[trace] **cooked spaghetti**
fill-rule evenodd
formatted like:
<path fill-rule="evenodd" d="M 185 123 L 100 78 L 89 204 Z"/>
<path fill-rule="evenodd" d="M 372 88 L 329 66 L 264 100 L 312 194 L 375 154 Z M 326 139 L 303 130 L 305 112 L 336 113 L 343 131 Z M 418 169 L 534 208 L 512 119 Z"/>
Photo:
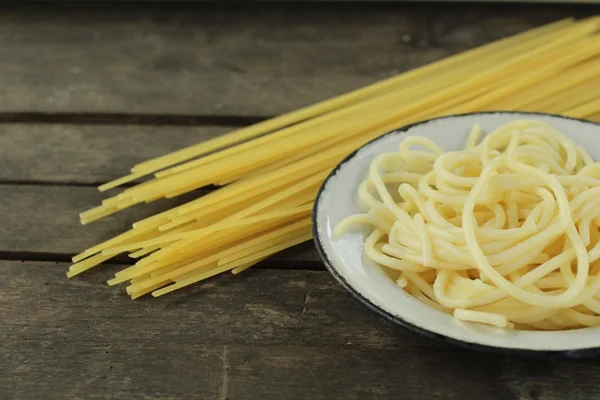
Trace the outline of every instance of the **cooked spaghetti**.
<path fill-rule="evenodd" d="M 416 136 L 404 138 L 397 152 L 380 155 L 371 162 L 367 179 L 361 183 L 358 193 L 366 213 L 348 217 L 336 227 L 335 234 L 340 235 L 354 223 L 367 224 L 373 228 L 363 246 L 366 256 L 387 270 L 400 287 L 415 297 L 462 320 L 521 329 L 557 330 L 600 325 L 600 163 L 594 162 L 585 150 L 548 124 L 533 120 L 506 123 L 477 143 L 482 130 L 474 128 L 463 150 L 445 152 L 427 138 Z M 414 150 L 415 145 L 427 150 Z"/>

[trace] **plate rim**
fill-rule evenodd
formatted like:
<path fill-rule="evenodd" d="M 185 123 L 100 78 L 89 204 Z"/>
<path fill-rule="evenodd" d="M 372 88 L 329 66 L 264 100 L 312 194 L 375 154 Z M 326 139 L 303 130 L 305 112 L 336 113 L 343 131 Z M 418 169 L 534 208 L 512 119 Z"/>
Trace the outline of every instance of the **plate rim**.
<path fill-rule="evenodd" d="M 424 125 L 437 120 L 483 115 L 506 114 L 518 116 L 546 116 L 586 123 L 600 128 L 600 123 L 584 119 L 543 112 L 517 111 L 483 111 L 457 114 L 432 118 L 405 125 L 387 132 L 365 143 L 353 151 L 341 160 L 329 173 L 318 190 L 314 203 L 311 216 L 313 221 L 312 228 L 313 240 L 318 254 L 328 270 L 334 277 L 357 301 L 370 310 L 390 321 L 410 331 L 434 340 L 439 343 L 456 346 L 465 349 L 482 351 L 488 353 L 531 357 L 560 358 L 585 358 L 600 355 L 600 346 L 569 350 L 549 350 L 516 348 L 495 346 L 465 341 L 437 333 L 416 325 L 383 309 L 364 296 L 350 284 L 346 280 L 337 270 L 333 262 L 326 253 L 318 231 L 318 225 L 319 205 L 328 182 L 344 165 L 350 161 L 364 148 L 388 136 L 400 134 L 420 125 Z"/>

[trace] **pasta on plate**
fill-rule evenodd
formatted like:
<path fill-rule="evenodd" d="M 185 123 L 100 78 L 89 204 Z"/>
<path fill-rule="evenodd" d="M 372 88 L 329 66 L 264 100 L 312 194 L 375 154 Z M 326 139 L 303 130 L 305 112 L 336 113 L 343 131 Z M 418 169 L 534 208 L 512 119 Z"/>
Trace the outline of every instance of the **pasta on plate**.
<path fill-rule="evenodd" d="M 484 137 L 479 125 L 474 127 L 463 150 L 446 152 L 426 137 L 409 136 L 402 141 L 398 151 L 380 155 L 372 161 L 366 179 L 359 185 L 358 196 L 366 211 L 345 219 L 336 226 L 334 234 L 339 236 L 355 224 L 369 226 L 370 232 L 364 244 L 364 254 L 388 273 L 402 289 L 418 299 L 461 320 L 483 323 L 505 328 L 533 330 L 561 330 L 600 325 L 600 163 L 595 162 L 584 149 L 548 124 L 534 120 L 519 120 L 503 125 Z"/>

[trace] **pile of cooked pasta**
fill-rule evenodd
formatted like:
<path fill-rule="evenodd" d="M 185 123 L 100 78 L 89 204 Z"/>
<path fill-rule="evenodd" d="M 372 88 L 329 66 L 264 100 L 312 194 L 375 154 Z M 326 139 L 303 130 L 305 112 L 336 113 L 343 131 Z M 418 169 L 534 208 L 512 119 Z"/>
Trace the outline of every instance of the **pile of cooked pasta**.
<path fill-rule="evenodd" d="M 330 170 L 348 154 L 365 143 L 393 129 L 424 119 L 459 113 L 490 110 L 541 111 L 600 121 L 600 50 L 599 39 L 600 17 L 578 21 L 566 19 L 461 53 L 354 91 L 259 123 L 175 152 L 133 166 L 130 174 L 99 187 L 103 192 L 131 182 L 135 184 L 106 199 L 97 207 L 81 213 L 81 223 L 86 224 L 136 205 L 176 196 L 207 186 L 219 186 L 217 190 L 188 203 L 136 222 L 130 230 L 75 256 L 67 275 L 72 277 L 126 252 L 136 263 L 117 273 L 109 284 L 128 283 L 127 292 L 133 299 L 149 293 L 159 296 L 226 271 L 238 273 L 282 250 L 311 239 L 311 209 L 318 189 Z"/>
<path fill-rule="evenodd" d="M 336 227 L 335 234 L 340 235 L 353 224 L 367 224 L 374 227 L 363 245 L 366 256 L 386 270 L 404 290 L 422 301 L 459 319 L 518 329 L 558 330 L 600 325 L 600 163 L 594 162 L 585 150 L 548 124 L 526 120 L 506 123 L 477 143 L 482 130 L 477 125 L 469 137 L 464 150 L 445 152 L 426 137 L 412 136 L 402 140 L 399 151 L 380 155 L 371 162 L 367 179 L 361 183 L 358 193 L 361 201 L 366 208 L 365 213 L 348 217 Z M 426 150 L 413 149 L 414 145 Z"/>

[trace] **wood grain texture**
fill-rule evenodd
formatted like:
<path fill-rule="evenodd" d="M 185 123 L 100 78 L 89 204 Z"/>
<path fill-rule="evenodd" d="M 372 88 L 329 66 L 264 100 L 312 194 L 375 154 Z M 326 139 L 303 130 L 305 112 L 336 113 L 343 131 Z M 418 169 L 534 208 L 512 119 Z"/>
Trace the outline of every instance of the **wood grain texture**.
<path fill-rule="evenodd" d="M 2 310 L 10 326 L 22 328 L 23 332 L 20 336 L 35 341 L 43 340 L 44 331 L 38 328 L 61 330 L 64 324 L 74 325 L 62 331 L 61 338 L 68 339 L 71 329 L 83 331 L 88 325 L 110 329 L 115 337 L 127 337 L 145 342 L 155 338 L 163 342 L 208 345 L 212 344 L 253 346 L 258 345 L 284 346 L 290 344 L 344 348 L 350 346 L 379 349 L 388 349 L 400 346 L 417 351 L 431 343 L 394 326 L 361 307 L 326 271 L 301 271 L 252 269 L 242 275 L 225 274 L 201 284 L 191 286 L 158 300 L 148 296 L 132 302 L 125 293 L 123 286 L 109 287 L 104 281 L 121 267 L 112 264 L 68 280 L 65 275 L 68 263 L 55 263 L 2 261 L 0 266 L 3 276 L 0 293 L 3 305 Z M 311 328 L 321 326 L 321 335 L 314 335 Z M 353 319 L 345 318 L 350 314 L 354 315 Z M 77 327 L 78 320 L 83 327 Z"/>
<path fill-rule="evenodd" d="M 527 400 L 595 399 L 600 387 L 596 378 L 600 368 L 595 360 L 568 361 L 516 359 L 446 347 L 395 326 L 363 308 L 325 272 L 251 270 L 242 276 L 225 275 L 158 299 L 130 300 L 116 288 L 109 288 L 101 283 L 111 271 L 93 271 L 71 281 L 63 277 L 66 264 L 46 263 L 0 262 L 0 315 L 0 348 L 3 358 L 0 368 L 0 387 L 5 400 L 94 398 L 163 399 L 187 398 L 245 400 L 258 399 L 458 399 Z"/>
<path fill-rule="evenodd" d="M 112 5 L 11 5 L 0 10 L 0 58 L 4 60 L 0 67 L 0 106 L 3 111 L 139 112 L 168 114 L 271 115 L 288 111 L 430 62 L 445 56 L 570 15 L 591 15 L 596 9 L 573 6 L 491 5 L 471 4 L 454 13 L 456 5 L 424 4 L 359 4 L 340 6 L 317 4 L 253 4 L 151 5 L 142 8 L 124 4 Z"/>
<path fill-rule="evenodd" d="M 58 124 L 0 124 L 0 181 L 18 182 L 29 181 L 52 183 L 87 184 L 95 184 L 112 180 L 127 174 L 134 164 L 213 138 L 234 129 L 226 127 L 109 126 Z"/>
<path fill-rule="evenodd" d="M 231 356 L 231 361 L 242 373 L 231 372 L 232 386 L 229 391 L 232 399 L 325 399 L 397 399 L 420 400 L 424 399 L 447 400 L 485 399 L 498 400 L 596 400 L 600 388 L 593 375 L 599 372 L 596 360 L 568 360 L 519 359 L 444 348 L 426 348 L 416 351 L 406 350 L 401 345 L 394 349 L 365 351 L 348 348 L 333 351 L 327 348 L 287 347 L 265 349 L 254 347 L 242 349 Z"/>
<path fill-rule="evenodd" d="M 88 225 L 82 226 L 79 221 L 78 213 L 99 204 L 105 196 L 94 188 L 88 187 L 10 185 L 0 185 L 0 213 L 2 220 L 0 227 L 0 252 L 40 253 L 66 255 L 76 254 L 100 242 L 108 239 L 130 228 L 131 224 L 141 219 L 193 199 L 205 192 L 199 191 L 181 196 L 175 199 L 163 200 L 148 204 L 144 204 L 131 208 Z M 311 241 L 274 255 L 262 265 L 276 262 L 285 263 L 288 267 L 299 268 L 323 268 Z"/>

